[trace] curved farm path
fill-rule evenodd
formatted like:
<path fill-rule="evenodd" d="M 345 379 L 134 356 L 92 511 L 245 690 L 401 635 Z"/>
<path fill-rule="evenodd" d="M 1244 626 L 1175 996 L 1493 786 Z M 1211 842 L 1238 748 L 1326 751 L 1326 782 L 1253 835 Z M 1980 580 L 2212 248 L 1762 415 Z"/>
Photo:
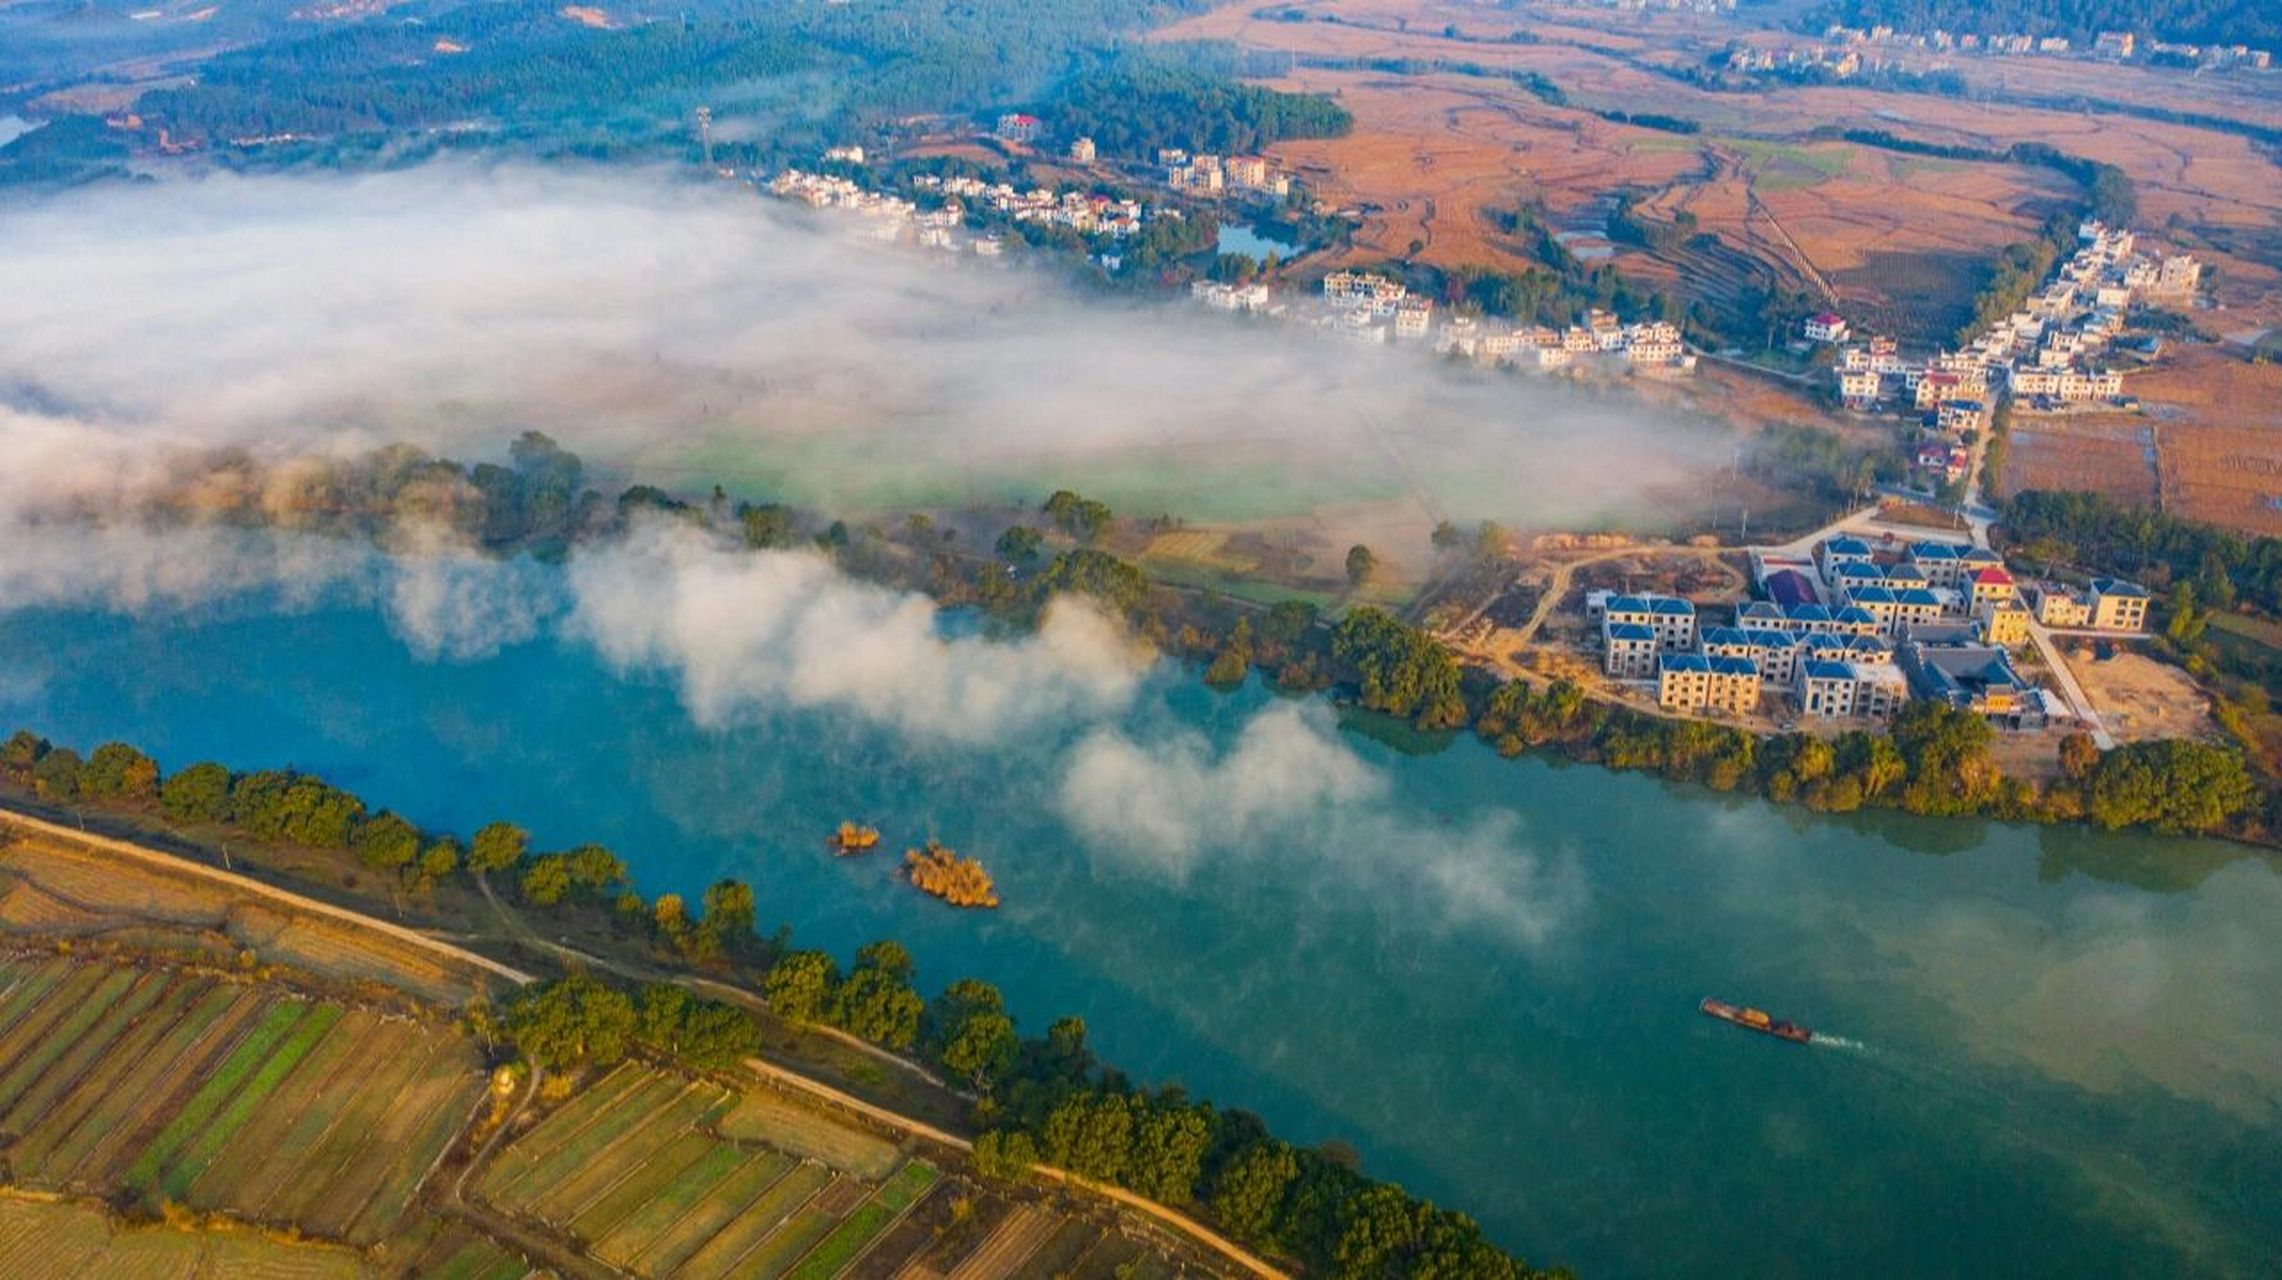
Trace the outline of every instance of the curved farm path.
<path fill-rule="evenodd" d="M 250 877 L 211 867 L 185 858 L 53 823 L 12 808 L 4 810 L 8 821 L 48 836 L 182 874 L 201 878 L 289 906 L 296 911 L 317 915 L 368 929 L 470 965 L 520 985 L 535 981 L 534 976 L 430 935 L 371 916 L 281 889 Z"/>

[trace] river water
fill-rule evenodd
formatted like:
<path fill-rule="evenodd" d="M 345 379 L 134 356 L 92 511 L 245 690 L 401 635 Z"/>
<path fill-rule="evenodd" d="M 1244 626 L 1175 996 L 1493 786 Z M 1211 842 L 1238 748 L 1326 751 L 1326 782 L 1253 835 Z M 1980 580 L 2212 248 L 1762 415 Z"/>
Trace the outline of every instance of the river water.
<path fill-rule="evenodd" d="M 378 612 L 349 604 L 276 611 L 245 603 L 145 616 L 43 609 L 0 615 L 0 716 L 81 746 L 126 737 L 175 767 L 199 758 L 315 770 L 426 825 L 465 831 L 497 816 L 528 824 L 543 846 L 596 838 L 628 857 L 645 892 L 694 892 L 724 873 L 756 882 L 763 916 L 841 954 L 879 935 L 906 941 L 929 989 L 968 972 L 998 982 L 1029 1031 L 1068 1011 L 1085 1016 L 1101 1054 L 1137 1075 L 1261 1112 L 1290 1137 L 1351 1141 L 1370 1170 L 1476 1214 L 1502 1243 L 1589 1275 L 2276 1275 L 2282 1258 L 2282 878 L 2266 860 L 2215 844 L 1879 816 L 1841 821 L 1589 768 L 1498 758 L 1463 739 L 1431 754 L 1254 688 L 1220 696 L 1163 667 L 1102 724 L 1048 724 L 987 738 L 906 740 L 876 715 L 764 705 L 700 728 L 668 675 L 621 671 L 558 629 L 469 662 L 417 659 Z M 930 832 L 989 863 L 1007 906 L 994 914 L 953 913 L 892 880 L 886 859 L 831 860 L 820 838 L 851 815 L 879 823 L 896 849 Z M 1758 1003 L 1824 1033 L 1810 1048 L 1754 1036 L 1698 1015 L 1705 994 Z"/>

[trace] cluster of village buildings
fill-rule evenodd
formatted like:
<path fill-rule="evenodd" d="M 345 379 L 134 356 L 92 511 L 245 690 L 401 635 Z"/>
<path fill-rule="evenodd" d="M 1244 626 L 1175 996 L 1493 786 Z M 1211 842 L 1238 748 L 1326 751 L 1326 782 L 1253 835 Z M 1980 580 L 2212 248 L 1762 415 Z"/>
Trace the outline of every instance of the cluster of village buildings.
<path fill-rule="evenodd" d="M 1833 25 L 1824 32 L 1825 40 L 1844 46 L 1870 45 L 1944 52 L 1982 53 L 2000 56 L 2078 56 L 2110 61 L 2140 60 L 2166 65 L 2265 70 L 2272 66 L 2272 54 L 2240 44 L 2202 45 L 2155 40 L 2141 41 L 2133 32 L 2099 32 L 2089 47 L 2080 47 L 2064 36 L 2037 37 L 2023 33 L 1993 34 L 1953 33 L 1940 29 L 1922 33 L 1903 32 L 1889 26 L 1854 28 Z"/>
<path fill-rule="evenodd" d="M 1911 697 L 1937 698 L 2009 728 L 2043 728 L 2061 708 L 2015 669 L 2009 651 L 2029 641 L 2031 617 L 2048 626 L 2125 634 L 2143 631 L 2149 593 L 2134 584 L 2103 579 L 2080 591 L 2053 584 L 2019 585 L 1995 553 L 1985 548 L 1938 541 L 1920 541 L 1895 554 L 1882 554 L 1864 539 L 1844 535 L 1820 542 L 1811 562 L 1760 558 L 1754 566 L 1766 598 L 1739 605 L 1729 626 L 1700 625 L 1695 604 L 1673 596 L 1595 592 L 1587 597 L 1587 617 L 1599 627 L 1605 673 L 1618 680 L 1654 684 L 1658 705 L 1670 711 L 1751 715 L 1782 699 L 1801 717 L 1887 720 Z"/>
<path fill-rule="evenodd" d="M 922 175 L 912 180 L 916 189 L 942 197 L 940 207 L 924 209 L 910 199 L 865 188 L 848 178 L 787 168 L 769 180 L 764 189 L 781 198 L 799 200 L 814 207 L 846 210 L 876 220 L 881 239 L 901 239 L 909 232 L 924 246 L 948 249 L 970 247 L 980 255 L 994 256 L 1003 250 L 1003 239 L 994 233 L 959 237 L 968 207 L 989 209 L 1016 223 L 1032 222 L 1123 239 L 1136 233 L 1147 219 L 1180 216 L 1178 209 L 1145 207 L 1139 202 L 1077 192 L 1057 193 L 1040 187 L 1021 191 L 1005 183 L 986 183 L 975 178 Z M 859 148 L 834 149 L 853 153 L 861 164 Z M 1115 255 L 1103 259 L 1114 270 Z"/>
<path fill-rule="evenodd" d="M 1992 403 L 2009 396 L 2016 410 L 2048 411 L 2070 406 L 2125 403 L 2123 375 L 2096 362 L 2121 339 L 2130 307 L 2137 301 L 2190 299 L 2201 282 L 2202 266 L 2188 254 L 2160 256 L 2138 253 L 2133 233 L 2089 220 L 2079 227 L 2077 250 L 2058 267 L 2052 280 L 2014 312 L 1990 325 L 1961 351 L 1939 351 L 1926 361 L 1905 360 L 1891 338 L 1876 336 L 1855 344 L 1845 319 L 1828 312 L 1809 318 L 1803 332 L 1809 342 L 1840 344 L 1833 369 L 1846 407 L 1867 412 L 1898 401 L 1924 414 L 1938 434 L 1918 447 L 1917 466 L 1952 480 L 1962 476 L 1971 458 L 1968 435 L 1986 428 Z"/>

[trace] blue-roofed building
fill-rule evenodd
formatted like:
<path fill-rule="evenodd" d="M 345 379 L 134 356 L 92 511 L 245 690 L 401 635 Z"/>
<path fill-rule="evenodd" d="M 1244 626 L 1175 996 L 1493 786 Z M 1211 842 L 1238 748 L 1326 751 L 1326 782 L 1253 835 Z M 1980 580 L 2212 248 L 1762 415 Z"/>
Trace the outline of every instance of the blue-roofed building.
<path fill-rule="evenodd" d="M 1603 620 L 1604 671 L 1617 679 L 1649 679 L 1655 675 L 1657 657 L 1660 647 L 1653 629 L 1644 624 Z"/>
<path fill-rule="evenodd" d="M 2096 629 L 2134 632 L 2145 631 L 2150 593 L 2138 584 L 2118 579 L 2096 578 L 2090 582 L 2090 625 Z"/>
<path fill-rule="evenodd" d="M 1786 630 L 1754 626 L 1711 628 L 1702 634 L 1702 652 L 1715 660 L 1739 660 L 1751 662 L 1765 682 L 1788 684 L 1802 638 Z"/>
<path fill-rule="evenodd" d="M 1737 606 L 1735 620 L 1737 626 L 1782 626 L 1788 617 L 1783 606 L 1767 601 L 1747 601 Z"/>
<path fill-rule="evenodd" d="M 1906 562 L 1916 568 L 1930 585 L 1954 590 L 1963 578 L 1964 568 L 1962 553 L 1966 548 L 1957 544 L 1928 540 L 1923 540 L 1913 544 L 1908 550 Z"/>
<path fill-rule="evenodd" d="M 1692 602 L 1674 597 L 1642 594 L 1607 597 L 1602 606 L 1602 616 L 1605 622 L 1633 623 L 1649 627 L 1655 634 L 1659 644 L 1666 652 L 1683 651 L 1694 647 L 1696 638 L 1696 610 Z"/>
<path fill-rule="evenodd" d="M 1892 665 L 1871 665 L 1815 659 L 1801 663 L 1792 689 L 1801 714 L 1826 719 L 1853 717 L 1878 720 L 1889 719 L 1907 698 L 1908 686 L 1904 675 Z"/>
<path fill-rule="evenodd" d="M 1849 564 L 1869 565 L 1872 560 L 1872 549 L 1866 541 L 1850 535 L 1843 535 L 1825 540 L 1816 547 L 1815 558 L 1818 569 L 1826 583 L 1835 584 L 1837 571 L 1841 566 Z"/>
<path fill-rule="evenodd" d="M 1748 715 L 1759 707 L 1762 686 L 1757 666 L 1746 659 L 1695 654 L 1665 654 L 1660 660 L 1658 674 L 1658 698 L 1661 708 L 1678 711 L 1714 711 Z"/>

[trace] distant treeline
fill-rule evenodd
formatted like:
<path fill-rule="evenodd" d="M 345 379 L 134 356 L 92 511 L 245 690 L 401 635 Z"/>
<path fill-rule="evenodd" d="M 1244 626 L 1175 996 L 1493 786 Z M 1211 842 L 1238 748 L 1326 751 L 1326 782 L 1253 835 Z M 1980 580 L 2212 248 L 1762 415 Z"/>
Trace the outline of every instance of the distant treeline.
<path fill-rule="evenodd" d="M 162 814 L 169 821 L 269 843 L 353 855 L 368 869 L 426 888 L 461 870 L 508 875 L 529 907 L 604 913 L 694 967 L 758 973 L 770 1012 L 789 1021 L 831 1025 L 896 1052 L 907 1052 L 978 1092 L 976 1166 L 987 1176 L 1017 1180 L 1042 1161 L 1209 1218 L 1238 1241 L 1302 1262 L 1310 1275 L 1526 1280 L 1546 1276 L 1486 1242 L 1476 1221 L 1364 1176 L 1334 1151 L 1299 1148 L 1276 1138 L 1256 1115 L 1191 1099 L 1178 1088 L 1149 1091 L 1093 1058 L 1081 1019 L 1057 1019 L 1042 1039 L 1022 1039 L 995 986 L 962 978 L 929 1002 L 913 988 L 917 966 L 903 945 L 883 940 L 860 948 L 846 974 L 826 952 L 791 949 L 789 928 L 766 940 L 755 935 L 756 904 L 750 885 L 726 878 L 705 891 L 701 913 L 671 893 L 646 903 L 633 891 L 624 861 L 598 845 L 534 854 L 523 828 L 494 822 L 460 841 L 416 826 L 312 775 L 281 770 L 238 774 L 206 761 L 167 777 L 149 755 L 125 743 L 104 743 L 86 757 L 25 730 L 0 743 L 0 781 L 46 804 Z M 633 995 L 587 975 L 524 988 L 509 1002 L 497 1026 L 527 1060 L 554 1071 L 613 1064 L 639 1049 L 707 1071 L 730 1071 L 761 1047 L 760 1028 L 745 1010 L 658 982 Z"/>
<path fill-rule="evenodd" d="M 505 122 L 542 135 L 559 126 L 572 137 L 631 118 L 680 122 L 695 105 L 729 94 L 765 103 L 767 82 L 798 83 L 799 116 L 813 120 L 819 108 L 891 116 L 918 111 L 978 110 L 1033 96 L 1085 52 L 1106 47 L 1121 34 L 1202 6 L 1180 0 L 976 0 L 952 6 L 902 5 L 876 0 L 821 6 L 730 4 L 612 30 L 594 30 L 567 19 L 547 0 L 504 0 L 442 8 L 415 21 L 379 19 L 224 53 L 204 63 L 197 84 L 146 94 L 137 109 L 148 119 L 188 136 L 222 138 Z"/>
<path fill-rule="evenodd" d="M 2271 49 L 2282 43 L 2282 12 L 2268 0 L 1825 0 L 1798 20 L 1802 29 L 1819 32 L 1834 24 L 1860 28 L 1882 25 L 1918 35 L 1941 29 L 1952 33 L 2058 35 L 2087 46 L 2099 32 L 2116 31 L 2173 41 L 2246 45 Z"/>
<path fill-rule="evenodd" d="M 2004 502 L 1999 529 L 2015 553 L 2049 564 L 2064 564 L 2147 583 L 2159 589 L 2181 582 L 2195 582 L 2203 604 L 2224 607 L 2239 602 L 2270 616 L 2282 615 L 2282 539 L 2241 534 L 2094 493 L 2028 490 Z"/>
<path fill-rule="evenodd" d="M 1353 117 L 1326 95 L 1286 93 L 1246 84 L 1197 68 L 1162 65 L 1127 65 L 1071 79 L 1040 110 L 1061 137 L 1090 136 L 1104 154 L 1151 161 L 1159 149 L 1174 148 L 1227 155 L 1255 152 L 1280 139 L 1343 137 L 1353 128 Z"/>

